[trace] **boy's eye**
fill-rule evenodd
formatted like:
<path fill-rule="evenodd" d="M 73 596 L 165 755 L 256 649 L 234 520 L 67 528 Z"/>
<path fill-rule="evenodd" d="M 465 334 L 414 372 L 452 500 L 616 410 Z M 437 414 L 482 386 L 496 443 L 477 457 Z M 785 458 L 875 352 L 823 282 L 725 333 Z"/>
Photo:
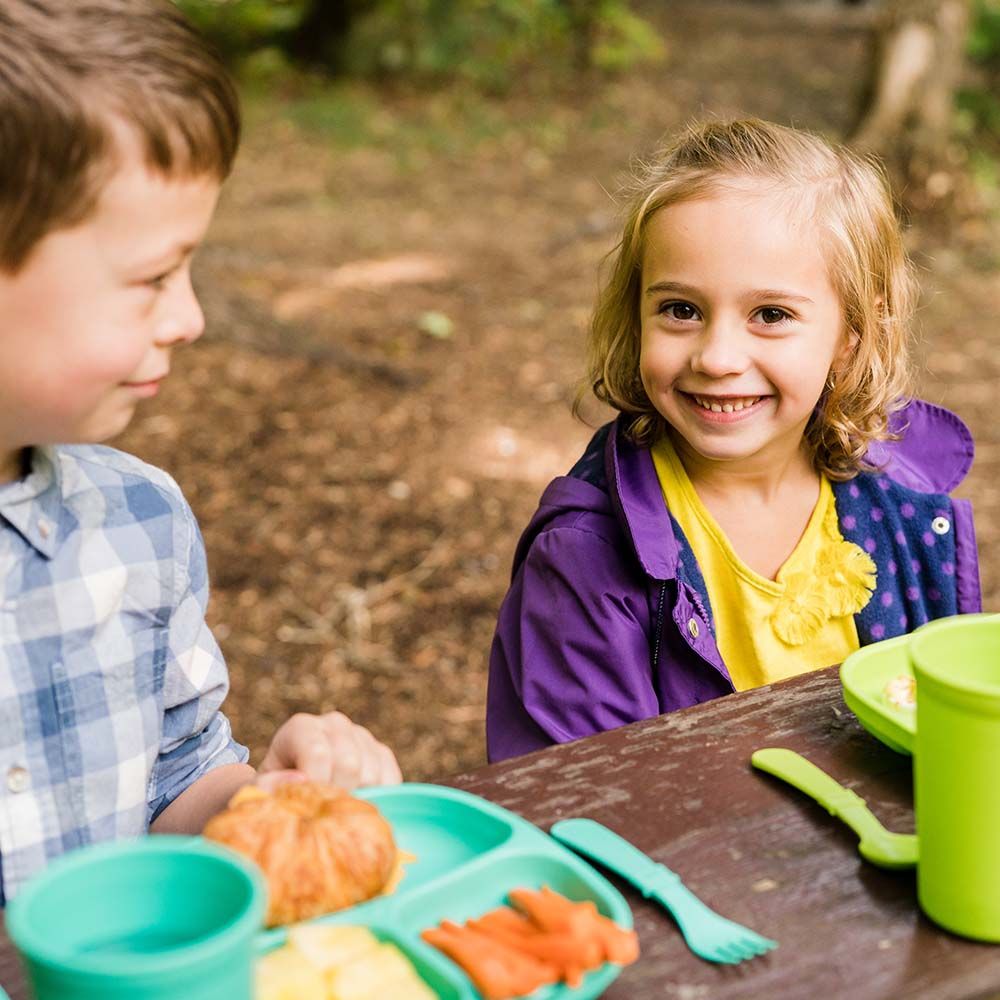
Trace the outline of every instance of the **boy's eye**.
<path fill-rule="evenodd" d="M 764 307 L 757 311 L 761 321 L 766 325 L 774 325 L 789 318 L 789 314 L 784 310 L 778 307 Z"/>
<path fill-rule="evenodd" d="M 165 286 L 173 271 L 166 272 L 149 279 L 145 283 L 146 285 L 156 290 L 162 290 Z"/>
<path fill-rule="evenodd" d="M 696 308 L 691 303 L 674 301 L 663 303 L 659 309 L 660 314 L 679 321 L 690 321 L 698 318 L 698 314 Z"/>

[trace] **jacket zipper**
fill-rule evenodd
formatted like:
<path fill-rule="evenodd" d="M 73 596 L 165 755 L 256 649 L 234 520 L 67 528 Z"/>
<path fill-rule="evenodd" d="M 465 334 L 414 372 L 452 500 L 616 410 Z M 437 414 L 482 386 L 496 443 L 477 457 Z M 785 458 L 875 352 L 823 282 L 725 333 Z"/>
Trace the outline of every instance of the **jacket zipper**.
<path fill-rule="evenodd" d="M 664 580 L 661 584 L 657 611 L 652 658 L 652 667 L 655 672 L 657 666 L 663 623 L 663 614 L 665 602 L 667 584 Z"/>

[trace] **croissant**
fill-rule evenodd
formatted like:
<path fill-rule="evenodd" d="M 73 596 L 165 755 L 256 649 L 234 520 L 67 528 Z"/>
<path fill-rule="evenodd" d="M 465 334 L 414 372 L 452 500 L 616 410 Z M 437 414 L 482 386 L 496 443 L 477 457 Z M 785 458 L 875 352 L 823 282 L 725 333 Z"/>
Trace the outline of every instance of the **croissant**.
<path fill-rule="evenodd" d="M 234 794 L 226 810 L 209 820 L 203 835 L 255 860 L 266 876 L 269 900 L 265 921 L 268 927 L 302 920 L 360 903 L 382 892 L 398 868 L 398 854 L 390 825 L 375 806 L 334 787 L 305 782 L 282 784 L 272 794 L 250 785 Z"/>

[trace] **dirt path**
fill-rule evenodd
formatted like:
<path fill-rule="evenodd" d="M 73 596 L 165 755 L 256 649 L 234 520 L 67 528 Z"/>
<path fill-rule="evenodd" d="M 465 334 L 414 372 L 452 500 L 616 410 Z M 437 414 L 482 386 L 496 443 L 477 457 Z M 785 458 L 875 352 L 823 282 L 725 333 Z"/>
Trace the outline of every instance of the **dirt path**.
<path fill-rule="evenodd" d="M 609 196 L 630 154 L 649 150 L 661 134 L 692 114 L 748 112 L 838 134 L 850 120 L 865 57 L 865 14 L 831 14 L 828 3 L 788 7 L 779 19 L 771 5 L 670 4 L 667 64 L 592 92 L 488 103 L 458 94 L 393 98 L 358 89 L 325 104 L 306 94 L 250 98 L 246 146 L 199 267 L 210 333 L 177 359 L 176 374 L 155 406 L 143 411 L 120 445 L 170 470 L 184 487 L 203 525 L 213 577 L 212 620 L 233 671 L 229 710 L 237 734 L 259 756 L 276 724 L 295 710 L 343 709 L 395 746 L 409 778 L 425 778 L 481 763 L 486 657 L 516 538 L 547 479 L 569 467 L 590 432 L 568 415 L 599 260 L 611 243 L 615 216 Z M 1000 532 L 1000 432 L 993 417 L 1000 375 L 997 238 L 983 224 L 941 240 L 914 231 L 914 248 L 927 272 L 923 391 L 960 411 L 980 441 L 979 462 L 965 492 L 976 500 L 987 603 L 996 606 L 1000 579 L 988 556 Z"/>

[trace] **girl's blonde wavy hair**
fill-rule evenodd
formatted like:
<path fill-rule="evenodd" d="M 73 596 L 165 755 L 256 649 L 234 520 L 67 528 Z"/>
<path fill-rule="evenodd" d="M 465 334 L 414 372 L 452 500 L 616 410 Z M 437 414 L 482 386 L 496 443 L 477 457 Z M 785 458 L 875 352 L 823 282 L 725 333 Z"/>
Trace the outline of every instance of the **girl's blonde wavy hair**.
<path fill-rule="evenodd" d="M 888 182 L 878 162 L 804 132 L 753 118 L 692 124 L 650 161 L 641 165 L 628 192 L 622 238 L 608 256 L 609 271 L 600 289 L 589 334 L 587 377 L 573 408 L 577 414 L 589 388 L 599 399 L 633 418 L 626 433 L 636 444 L 650 445 L 666 431 L 666 422 L 650 402 L 639 375 L 641 276 L 648 222 L 661 208 L 706 196 L 730 183 L 759 182 L 795 200 L 796 207 L 811 213 L 823 234 L 832 283 L 841 300 L 846 330 L 857 338 L 846 364 L 830 376 L 805 433 L 817 470 L 835 480 L 848 480 L 867 467 L 864 458 L 871 441 L 890 439 L 889 416 L 903 405 L 910 392 L 909 330 L 918 295 L 913 270 L 905 252 Z"/>

